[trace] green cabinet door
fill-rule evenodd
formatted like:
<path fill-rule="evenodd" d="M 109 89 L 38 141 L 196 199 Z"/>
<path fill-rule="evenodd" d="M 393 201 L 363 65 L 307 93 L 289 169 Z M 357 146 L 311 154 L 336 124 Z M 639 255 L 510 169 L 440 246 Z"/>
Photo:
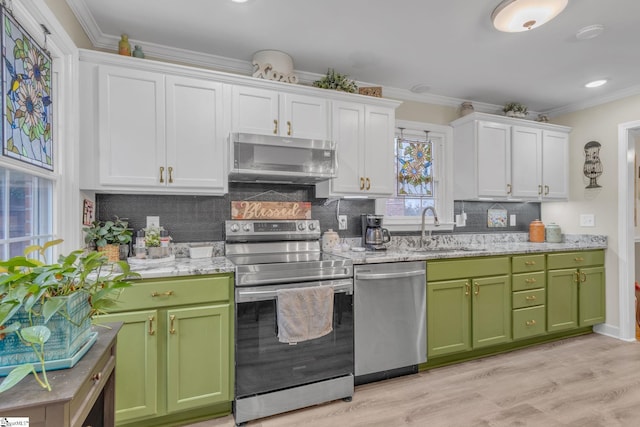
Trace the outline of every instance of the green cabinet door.
<path fill-rule="evenodd" d="M 511 341 L 511 283 L 509 275 L 472 279 L 472 332 L 474 349 Z"/>
<path fill-rule="evenodd" d="M 560 269 L 547 271 L 547 328 L 548 332 L 560 331 L 578 327 L 578 296 L 577 273 L 577 269 Z"/>
<path fill-rule="evenodd" d="M 591 267 L 589 268 L 583 268 L 579 270 L 580 277 L 579 292 L 579 326 L 587 326 L 605 322 L 605 271 L 604 267 Z"/>
<path fill-rule="evenodd" d="M 427 286 L 427 350 L 428 357 L 438 356 L 458 352 L 470 350 L 471 346 L 470 306 L 471 302 L 470 293 L 470 281 L 465 279 L 447 281 L 431 282 Z"/>
<path fill-rule="evenodd" d="M 167 338 L 167 408 L 169 413 L 232 400 L 231 383 L 232 373 L 230 363 L 230 312 L 229 303 L 213 305 L 172 309 L 166 310 Z"/>
<path fill-rule="evenodd" d="M 158 335 L 157 331 L 158 313 L 157 309 L 142 311 L 103 315 L 96 319 L 98 323 L 115 322 L 120 322 L 124 323 L 118 334 L 116 374 L 116 388 L 115 392 L 116 420 L 117 424 L 121 424 L 129 420 L 152 416 L 158 413 Z"/>

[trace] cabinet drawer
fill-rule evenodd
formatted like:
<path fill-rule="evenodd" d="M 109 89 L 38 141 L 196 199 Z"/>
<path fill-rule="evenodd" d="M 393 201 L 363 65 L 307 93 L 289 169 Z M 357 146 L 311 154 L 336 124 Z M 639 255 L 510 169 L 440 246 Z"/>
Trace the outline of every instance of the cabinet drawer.
<path fill-rule="evenodd" d="M 507 257 L 496 257 L 494 258 L 477 258 L 439 261 L 427 261 L 427 280 L 432 281 L 449 280 L 463 278 L 477 277 L 510 274 L 510 259 Z"/>
<path fill-rule="evenodd" d="M 117 305 L 110 312 L 134 310 L 203 303 L 219 301 L 226 301 L 230 299 L 231 280 L 229 276 L 211 277 L 205 277 L 182 279 L 170 279 L 158 281 L 147 281 L 135 282 L 130 288 L 125 288 L 117 301 Z"/>
<path fill-rule="evenodd" d="M 512 261 L 512 273 L 518 273 L 545 270 L 545 258 L 544 254 L 538 254 L 536 255 L 513 256 Z"/>
<path fill-rule="evenodd" d="M 541 288 L 545 287 L 546 281 L 546 276 L 544 270 L 539 272 L 531 273 L 526 273 L 516 274 L 512 275 L 512 291 L 518 291 L 532 289 Z"/>
<path fill-rule="evenodd" d="M 524 308 L 513 310 L 513 340 L 520 339 L 542 334 L 546 332 L 545 305 L 540 306 Z"/>
<path fill-rule="evenodd" d="M 562 253 L 547 254 L 547 268 L 550 269 L 577 268 L 585 266 L 598 265 L 604 265 L 604 251 L 600 250 L 596 251 L 585 251 Z"/>
<path fill-rule="evenodd" d="M 512 305 L 513 309 L 535 306 L 545 304 L 545 288 L 529 290 L 524 291 L 513 292 L 512 297 Z"/>

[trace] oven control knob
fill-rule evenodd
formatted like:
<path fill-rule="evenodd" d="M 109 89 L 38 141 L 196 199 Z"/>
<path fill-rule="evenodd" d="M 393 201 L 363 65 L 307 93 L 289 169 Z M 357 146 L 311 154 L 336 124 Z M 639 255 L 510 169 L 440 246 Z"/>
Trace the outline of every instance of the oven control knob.
<path fill-rule="evenodd" d="M 235 223 L 234 223 L 230 225 L 230 231 L 234 232 L 238 232 L 239 230 L 239 225 Z"/>
<path fill-rule="evenodd" d="M 316 228 L 314 223 L 312 221 L 310 224 L 309 222 L 308 229 L 311 231 L 315 230 L 315 228 Z"/>
<path fill-rule="evenodd" d="M 305 223 L 304 222 L 300 222 L 298 225 L 298 229 L 301 231 L 303 231 L 306 227 Z"/>
<path fill-rule="evenodd" d="M 246 232 L 250 232 L 251 230 L 251 225 L 249 224 L 244 224 L 243 226 L 243 230 Z"/>

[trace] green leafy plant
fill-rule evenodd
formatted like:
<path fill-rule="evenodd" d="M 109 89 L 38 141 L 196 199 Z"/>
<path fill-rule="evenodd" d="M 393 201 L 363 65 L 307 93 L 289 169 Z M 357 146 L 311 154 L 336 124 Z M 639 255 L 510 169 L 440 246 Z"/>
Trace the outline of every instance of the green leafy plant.
<path fill-rule="evenodd" d="M 103 222 L 95 220 L 90 227 L 84 227 L 83 230 L 85 233 L 85 243 L 89 244 L 93 244 L 98 248 L 103 247 L 109 244 L 125 245 L 132 241 L 132 232 L 128 227 L 128 222 L 117 217 L 112 221 L 110 220 Z"/>
<path fill-rule="evenodd" d="M 318 88 L 339 90 L 351 93 L 355 93 L 358 89 L 358 88 L 354 81 L 347 77 L 349 76 L 338 73 L 333 69 L 329 69 L 327 73 L 324 77 L 319 80 L 313 82 L 313 86 Z"/>
<path fill-rule="evenodd" d="M 122 289 L 131 285 L 130 280 L 140 274 L 131 272 L 126 262 L 109 263 L 104 255 L 98 252 L 73 251 L 68 255 L 61 255 L 56 263 L 46 263 L 46 253 L 53 246 L 62 242 L 62 240 L 54 240 L 41 245 L 33 245 L 26 248 L 23 256 L 16 256 L 0 263 L 0 341 L 10 333 L 16 333 L 22 345 L 29 346 L 37 356 L 41 371 L 39 375 L 32 363 L 25 363 L 14 368 L 0 384 L 0 393 L 11 388 L 30 373 L 43 388 L 51 390 L 47 377 L 45 362 L 45 344 L 52 334 L 47 324 L 54 315 L 59 314 L 66 321 L 76 325 L 66 311 L 66 297 L 80 293 L 87 301 L 90 307 L 88 317 L 105 312 L 116 303 L 116 298 Z M 24 325 L 15 320 L 21 311 L 27 313 L 28 322 Z"/>
<path fill-rule="evenodd" d="M 527 115 L 528 113 L 528 108 L 520 103 L 511 102 L 506 104 L 503 108 L 503 112 L 505 113 L 512 112 L 516 113 L 520 113 L 523 115 Z"/>
<path fill-rule="evenodd" d="M 145 247 L 157 247 L 161 246 L 160 232 L 165 230 L 162 226 L 150 226 L 143 229 L 145 233 Z"/>

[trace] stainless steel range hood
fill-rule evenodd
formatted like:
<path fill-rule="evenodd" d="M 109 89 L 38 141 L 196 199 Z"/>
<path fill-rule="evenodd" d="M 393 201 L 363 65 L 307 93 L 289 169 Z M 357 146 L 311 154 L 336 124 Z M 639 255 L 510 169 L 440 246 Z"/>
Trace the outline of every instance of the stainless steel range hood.
<path fill-rule="evenodd" d="M 230 138 L 230 161 L 229 182 L 255 182 L 293 184 L 312 184 L 336 177 L 336 144 L 332 141 L 243 133 L 231 133 Z"/>

